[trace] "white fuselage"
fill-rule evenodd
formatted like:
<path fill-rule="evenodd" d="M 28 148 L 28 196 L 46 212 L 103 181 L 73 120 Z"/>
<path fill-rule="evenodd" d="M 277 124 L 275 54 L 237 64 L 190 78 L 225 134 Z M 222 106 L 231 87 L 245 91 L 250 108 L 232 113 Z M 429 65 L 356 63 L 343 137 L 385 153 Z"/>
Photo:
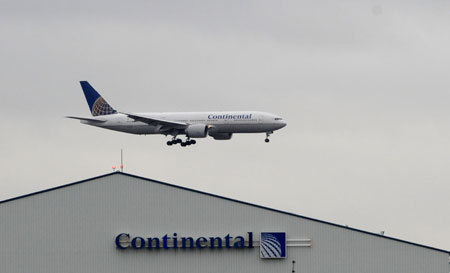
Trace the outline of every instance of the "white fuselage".
<path fill-rule="evenodd" d="M 135 113 L 140 116 L 175 122 L 185 123 L 190 125 L 199 124 L 208 125 L 212 134 L 235 133 L 269 133 L 282 128 L 287 125 L 281 118 L 272 114 L 263 112 L 247 111 L 225 112 L 215 112 L 176 112 L 154 113 Z M 138 134 L 162 134 L 166 135 L 181 134 L 185 134 L 182 130 L 175 133 L 166 129 L 164 125 L 156 124 L 154 125 L 135 120 L 122 113 L 118 113 L 110 115 L 98 116 L 94 118 L 105 122 L 100 123 L 82 120 L 82 123 L 107 129 L 129 133 Z"/>

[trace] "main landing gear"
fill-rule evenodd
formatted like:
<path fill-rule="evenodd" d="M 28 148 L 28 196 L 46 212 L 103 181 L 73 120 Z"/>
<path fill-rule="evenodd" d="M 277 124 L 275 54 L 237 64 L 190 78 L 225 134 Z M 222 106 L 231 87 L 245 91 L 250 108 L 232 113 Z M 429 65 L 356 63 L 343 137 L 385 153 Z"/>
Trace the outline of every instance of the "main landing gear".
<path fill-rule="evenodd" d="M 183 147 L 196 144 L 196 141 L 195 140 L 191 140 L 187 139 L 185 142 L 181 142 L 181 146 Z"/>
<path fill-rule="evenodd" d="M 270 142 L 269 136 L 274 132 L 266 132 L 266 137 L 265 142 L 268 143 Z"/>
<path fill-rule="evenodd" d="M 169 141 L 167 141 L 167 145 L 169 146 L 179 144 L 177 143 L 182 143 L 182 140 L 175 137 L 171 140 Z"/>
<path fill-rule="evenodd" d="M 166 142 L 168 146 L 179 144 L 183 147 L 196 144 L 196 141 L 189 138 L 185 139 L 187 140 L 183 142 L 181 139 L 175 137 L 171 140 Z"/>

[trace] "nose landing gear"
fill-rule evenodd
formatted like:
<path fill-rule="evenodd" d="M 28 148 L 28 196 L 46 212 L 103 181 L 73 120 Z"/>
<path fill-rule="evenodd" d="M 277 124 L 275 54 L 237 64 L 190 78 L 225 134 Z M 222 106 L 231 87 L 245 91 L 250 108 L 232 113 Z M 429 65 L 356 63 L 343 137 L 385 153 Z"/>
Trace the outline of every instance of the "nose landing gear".
<path fill-rule="evenodd" d="M 266 136 L 265 143 L 269 143 L 270 141 L 269 136 L 274 132 L 266 132 Z"/>

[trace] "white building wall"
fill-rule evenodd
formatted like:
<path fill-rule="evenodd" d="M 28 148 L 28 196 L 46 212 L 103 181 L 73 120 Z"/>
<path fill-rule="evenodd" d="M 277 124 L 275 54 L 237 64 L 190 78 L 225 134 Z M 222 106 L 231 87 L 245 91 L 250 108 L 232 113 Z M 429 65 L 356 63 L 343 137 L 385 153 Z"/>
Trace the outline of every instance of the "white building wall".
<path fill-rule="evenodd" d="M 445 273 L 449 272 L 448 253 L 433 250 L 297 217 L 170 186 L 151 182 L 122 174 L 117 174 L 0 204 L 0 272 L 31 272 L 35 273 L 72 272 L 193 272 L 197 273 L 250 272 L 292 272 L 292 260 L 296 261 L 296 273 L 323 273 L 335 272 L 350 273 Z M 159 237 L 177 232 L 179 236 L 209 236 L 242 235 L 251 230 L 257 240 L 261 231 L 286 231 L 288 239 L 312 238 L 312 247 L 288 247 L 288 259 L 265 260 L 259 259 L 259 248 L 252 249 L 156 250 L 120 250 L 115 247 L 114 239 L 120 233 L 126 232 L 134 236 Z"/>

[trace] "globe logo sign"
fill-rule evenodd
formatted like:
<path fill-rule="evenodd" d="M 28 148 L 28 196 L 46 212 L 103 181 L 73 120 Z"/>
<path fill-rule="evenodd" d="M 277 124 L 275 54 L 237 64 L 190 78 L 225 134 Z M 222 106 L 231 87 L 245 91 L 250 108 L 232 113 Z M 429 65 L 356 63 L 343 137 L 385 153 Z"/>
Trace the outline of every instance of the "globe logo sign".
<path fill-rule="evenodd" d="M 286 232 L 261 232 L 260 249 L 260 258 L 286 258 Z"/>

